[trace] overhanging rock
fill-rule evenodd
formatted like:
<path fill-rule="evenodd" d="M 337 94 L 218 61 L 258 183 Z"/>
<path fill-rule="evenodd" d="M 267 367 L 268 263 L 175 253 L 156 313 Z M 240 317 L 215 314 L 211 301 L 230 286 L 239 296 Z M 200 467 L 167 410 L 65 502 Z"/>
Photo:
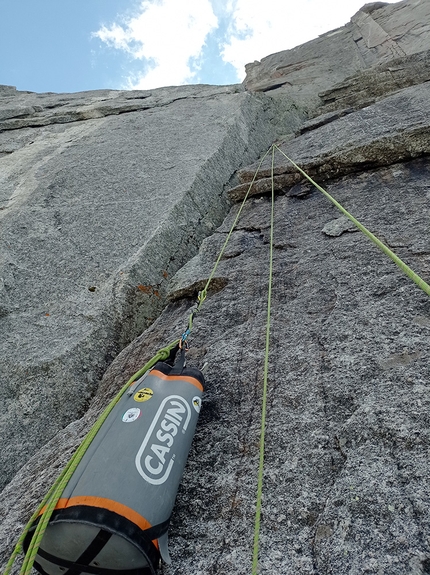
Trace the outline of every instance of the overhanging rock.
<path fill-rule="evenodd" d="M 403 89 L 362 110 L 353 111 L 340 117 L 334 113 L 329 113 L 304 123 L 297 137 L 278 144 L 281 150 L 311 176 L 317 178 L 319 182 L 333 178 L 339 178 L 347 174 L 364 171 L 372 167 L 383 166 L 430 154 L 429 116 L 430 110 L 430 84 L 426 82 L 420 85 Z M 276 190 L 285 190 L 304 179 L 287 159 L 278 152 L 274 166 L 275 184 Z M 250 192 L 251 195 L 266 193 L 271 191 L 271 159 L 266 157 L 259 171 Z M 227 192 L 232 200 L 239 200 L 245 196 L 259 163 L 254 164 L 239 171 L 238 178 L 242 183 Z"/>

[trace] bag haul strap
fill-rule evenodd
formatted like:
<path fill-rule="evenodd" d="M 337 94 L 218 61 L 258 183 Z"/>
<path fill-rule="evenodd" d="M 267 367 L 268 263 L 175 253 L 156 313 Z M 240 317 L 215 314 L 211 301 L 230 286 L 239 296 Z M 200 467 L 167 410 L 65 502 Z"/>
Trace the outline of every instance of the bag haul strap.
<path fill-rule="evenodd" d="M 102 528 L 87 548 L 76 561 L 66 560 L 55 556 L 39 547 L 38 554 L 40 557 L 58 566 L 67 568 L 69 570 L 63 575 L 79 575 L 82 573 L 87 573 L 91 575 L 139 575 L 152 574 L 153 572 L 150 567 L 127 570 L 122 569 L 118 570 L 105 568 L 93 565 L 89 565 L 97 556 L 109 541 L 113 534 L 104 530 Z M 170 520 L 170 518 L 164 522 L 154 526 L 145 531 L 145 536 L 151 539 L 155 539 L 161 536 L 167 532 Z M 43 574 L 44 571 L 41 565 L 38 563 L 36 564 Z"/>
<path fill-rule="evenodd" d="M 45 551 L 39 547 L 38 555 L 44 559 L 58 566 L 67 568 L 69 569 L 68 574 L 77 575 L 83 572 L 92 575 L 141 575 L 150 574 L 151 572 L 149 568 L 141 568 L 129 570 L 125 570 L 123 569 L 119 570 L 103 568 L 95 566 L 81 564 L 71 561 L 59 558 Z M 41 566 L 36 562 L 35 562 L 41 573 L 47 575 Z"/>
<path fill-rule="evenodd" d="M 144 536 L 149 540 L 153 541 L 165 534 L 168 530 L 170 522 L 170 517 L 163 522 L 153 526 L 147 529 L 143 532 Z"/>
<path fill-rule="evenodd" d="M 183 345 L 180 349 L 179 353 L 174 363 L 169 375 L 173 376 L 177 375 L 181 375 L 185 367 L 186 361 L 186 347 L 184 346 Z"/>
<path fill-rule="evenodd" d="M 92 569 L 107 570 L 102 567 L 87 565 L 96 557 L 108 542 L 112 534 L 123 538 L 139 550 L 147 561 L 149 566 L 148 570 L 140 569 L 141 575 L 147 574 L 155 575 L 155 567 L 159 561 L 158 539 L 166 533 L 169 525 L 170 517 L 161 523 L 143 529 L 125 517 L 107 509 L 81 505 L 77 505 L 72 507 L 55 510 L 51 518 L 52 523 L 75 523 L 80 522 L 97 527 L 101 530 L 93 540 L 81 554 L 79 558 L 74 561 L 57 557 L 39 546 L 36 561 L 38 556 L 62 567 L 72 570 L 64 575 L 76 575 L 83 572 L 99 574 Z M 132 570 L 119 570 L 109 569 L 110 574 L 129 573 L 133 575 Z M 23 543 L 26 549 L 33 534 L 29 532 L 27 540 Z M 36 567 L 41 567 L 39 562 Z"/>
<path fill-rule="evenodd" d="M 101 551 L 105 546 L 109 540 L 112 536 L 112 533 L 105 531 L 102 528 L 87 548 L 76 561 L 76 565 L 89 565 Z M 76 566 L 68 570 L 64 575 L 79 575 L 83 570 Z"/>

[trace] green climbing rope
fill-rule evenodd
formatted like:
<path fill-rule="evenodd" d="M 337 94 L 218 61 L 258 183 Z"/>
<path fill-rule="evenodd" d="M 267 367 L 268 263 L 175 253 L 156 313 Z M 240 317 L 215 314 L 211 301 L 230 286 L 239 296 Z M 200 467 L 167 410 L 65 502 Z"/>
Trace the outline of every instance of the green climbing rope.
<path fill-rule="evenodd" d="M 271 181 L 271 212 L 270 235 L 269 274 L 266 331 L 266 342 L 264 362 L 261 426 L 259 452 L 259 465 L 257 487 L 257 492 L 252 565 L 252 575 L 258 575 L 258 561 L 260 526 L 262 493 L 263 489 L 264 461 L 265 435 L 266 422 L 267 388 L 269 356 L 271 301 L 273 270 L 273 242 L 274 220 L 274 154 L 276 149 L 309 181 L 347 217 L 374 243 L 411 279 L 428 295 L 430 295 L 430 287 L 427 283 L 352 215 L 338 202 L 280 149 L 277 145 L 273 144 L 271 148 L 272 152 Z M 261 166 L 261 161 L 257 173 Z M 255 182 L 256 173 L 253 180 Z"/>
<path fill-rule="evenodd" d="M 179 340 L 175 340 L 163 348 L 138 371 L 132 376 L 104 410 L 86 436 L 62 472 L 43 499 L 31 517 L 23 531 L 7 564 L 3 575 L 9 575 L 18 555 L 22 551 L 24 541 L 33 524 L 40 515 L 40 518 L 28 548 L 19 575 L 29 575 L 33 566 L 39 547 L 52 514 L 63 491 L 97 433 L 115 406 L 132 383 L 138 379 L 158 362 L 168 358 L 172 349 L 178 344 Z"/>
<path fill-rule="evenodd" d="M 240 217 L 251 190 L 259 171 L 262 164 L 264 160 L 272 149 L 272 147 L 270 147 L 261 159 L 250 184 L 236 216 L 224 242 L 214 266 L 210 274 L 205 286 L 199 295 L 198 310 L 200 309 L 203 303 L 206 298 L 208 289 L 223 255 L 232 234 L 235 228 Z"/>
<path fill-rule="evenodd" d="M 3 575 L 9 575 L 18 554 L 22 552 L 24 541 L 29 531 L 39 516 L 40 518 L 28 548 L 21 568 L 20 575 L 29 575 L 48 524 L 54 510 L 63 491 L 97 433 L 112 410 L 132 383 L 140 377 L 156 363 L 169 357 L 170 352 L 182 339 L 178 339 L 163 348 L 143 367 L 133 375 L 102 413 L 72 457 L 60 475 L 54 483 L 29 520 L 20 537 L 8 562 Z M 241 214 L 262 163 L 272 148 L 268 149 L 261 160 L 234 221 L 231 227 L 203 290 L 199 294 L 197 308 L 189 315 L 188 326 L 186 332 L 186 338 L 192 330 L 194 314 L 199 311 L 206 298 L 209 287 L 224 252 Z"/>
<path fill-rule="evenodd" d="M 277 150 L 310 182 L 328 199 L 347 217 L 355 224 L 357 228 L 361 231 L 376 245 L 413 281 L 428 295 L 430 296 L 430 286 L 392 251 L 353 216 L 323 188 L 318 184 L 303 170 L 281 150 L 278 146 L 274 145 Z"/>
<path fill-rule="evenodd" d="M 99 417 L 60 475 L 54 483 L 33 514 L 20 537 L 9 560 L 3 575 L 9 575 L 18 555 L 22 551 L 24 541 L 35 521 L 39 520 L 23 562 L 20 575 L 29 575 L 33 565 L 42 539 L 52 514 L 63 491 L 97 433 L 112 410 L 132 383 L 139 378 L 157 362 L 168 358 L 172 349 L 189 335 L 193 326 L 193 317 L 201 308 L 207 296 L 208 289 L 232 234 L 236 226 L 262 164 L 267 155 L 272 151 L 271 178 L 271 203 L 268 292 L 262 399 L 262 407 L 257 488 L 257 493 L 252 565 L 252 575 L 257 575 L 264 466 L 264 456 L 267 400 L 271 314 L 271 302 L 273 271 L 274 198 L 274 155 L 276 149 L 309 181 L 367 236 L 374 243 L 411 279 L 430 297 L 430 286 L 352 215 L 324 189 L 319 185 L 274 143 L 261 159 L 248 189 L 203 290 L 199 293 L 197 305 L 189 316 L 188 327 L 181 339 L 174 341 L 163 348 L 136 373 L 132 376 Z"/>
<path fill-rule="evenodd" d="M 197 304 L 190 314 L 188 321 L 188 326 L 182 337 L 182 342 L 186 340 L 192 329 L 194 316 L 199 312 L 207 296 L 207 292 L 215 274 L 231 236 L 236 227 L 244 207 L 261 166 L 264 160 L 272 149 L 272 147 L 270 147 L 261 159 L 255 172 L 252 180 L 249 185 L 246 193 L 234 220 L 232 224 L 209 276 L 203 289 L 199 292 Z"/>
<path fill-rule="evenodd" d="M 258 565 L 259 542 L 262 496 L 263 485 L 264 463 L 265 434 L 267 403 L 269 356 L 271 313 L 271 302 L 273 271 L 273 254 L 274 232 L 274 206 L 275 202 L 274 187 L 274 157 L 275 147 L 272 145 L 271 184 L 271 205 L 270 228 L 269 257 L 269 271 L 268 288 L 266 329 L 265 346 L 262 399 L 261 420 L 259 451 L 259 465 L 257 486 L 256 509 L 254 531 L 253 556 L 252 565 L 252 575 L 257 575 Z"/>

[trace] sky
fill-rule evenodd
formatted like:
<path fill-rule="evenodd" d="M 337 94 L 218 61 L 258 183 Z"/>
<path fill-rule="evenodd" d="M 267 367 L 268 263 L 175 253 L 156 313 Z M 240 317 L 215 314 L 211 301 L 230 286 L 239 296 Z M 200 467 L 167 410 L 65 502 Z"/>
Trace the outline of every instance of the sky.
<path fill-rule="evenodd" d="M 20 90 L 40 92 L 73 92 L 97 89 L 152 89 L 163 86 L 201 83 L 223 85 L 241 82 L 245 76 L 245 65 L 275 52 L 292 48 L 347 23 L 366 0 L 228 0 L 0 0 L 0 84 L 16 86 Z"/>

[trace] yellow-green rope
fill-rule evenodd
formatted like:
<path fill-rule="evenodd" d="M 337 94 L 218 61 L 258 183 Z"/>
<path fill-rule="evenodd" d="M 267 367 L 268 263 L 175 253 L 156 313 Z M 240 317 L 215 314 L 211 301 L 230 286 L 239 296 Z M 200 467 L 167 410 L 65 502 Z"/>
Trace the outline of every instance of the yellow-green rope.
<path fill-rule="evenodd" d="M 9 575 L 13 565 L 18 555 L 22 550 L 24 541 L 34 522 L 41 515 L 23 562 L 19 575 L 29 575 L 47 526 L 57 503 L 63 491 L 97 433 L 115 406 L 132 383 L 140 377 L 156 363 L 168 358 L 172 349 L 178 344 L 179 340 L 175 340 L 162 349 L 137 372 L 130 378 L 120 391 L 112 400 L 99 417 L 60 475 L 56 480 L 31 517 L 19 539 L 7 564 L 3 575 Z"/>
<path fill-rule="evenodd" d="M 430 295 L 430 286 L 373 234 L 355 218 L 349 212 L 292 160 L 274 143 L 264 155 L 259 164 L 242 203 L 219 254 L 214 266 L 204 287 L 200 293 L 196 311 L 199 311 L 207 296 L 207 292 L 226 247 L 236 226 L 261 166 L 268 153 L 272 150 L 271 187 L 271 213 L 270 236 L 269 276 L 263 385 L 262 409 L 256 511 L 254 531 L 253 557 L 252 564 L 252 575 L 257 575 L 262 494 L 263 484 L 265 432 L 266 418 L 271 314 L 271 301 L 273 270 L 274 195 L 274 153 L 276 149 L 309 181 L 347 217 L 376 245 L 411 279 L 428 295 Z M 38 551 L 41 540 L 60 496 L 95 436 L 114 407 L 131 384 L 153 366 L 156 362 L 167 358 L 172 350 L 180 340 L 175 341 L 163 348 L 143 367 L 133 375 L 102 413 L 64 469 L 41 502 L 31 517 L 17 543 L 5 570 L 3 575 L 9 575 L 16 558 L 22 550 L 24 541 L 37 517 L 41 516 L 26 554 L 21 570 L 19 575 L 29 575 Z M 188 334 L 192 328 L 193 312 L 189 317 Z"/>
<path fill-rule="evenodd" d="M 140 377 L 158 361 L 165 359 L 169 356 L 171 350 L 178 344 L 180 340 L 176 340 L 159 351 L 146 365 L 133 375 L 103 412 L 85 438 L 60 475 L 54 483 L 29 520 L 14 549 L 3 575 L 9 575 L 17 556 L 22 550 L 24 541 L 33 524 L 43 511 L 25 556 L 20 575 L 26 575 L 30 573 L 46 528 L 60 496 L 95 436 L 110 413 L 132 382 Z M 272 146 L 264 155 L 260 162 L 241 205 L 207 281 L 199 296 L 197 311 L 199 311 L 207 296 L 207 292 L 214 275 L 232 234 L 236 226 L 262 163 L 272 148 Z M 194 312 L 190 316 L 188 322 L 188 333 L 192 330 Z"/>
<path fill-rule="evenodd" d="M 207 296 L 207 292 L 215 274 L 231 236 L 236 227 L 236 226 L 244 207 L 261 166 L 264 160 L 272 148 L 271 146 L 261 159 L 255 172 L 252 180 L 248 187 L 247 191 L 236 216 L 232 224 L 220 251 L 216 261 L 211 271 L 204 287 L 199 293 L 197 305 L 191 313 L 190 313 L 188 321 L 188 326 L 186 331 L 183 335 L 182 342 L 186 339 L 192 330 L 193 326 L 193 321 L 195 314 L 199 312 Z"/>
<path fill-rule="evenodd" d="M 230 229 L 213 268 L 210 274 L 205 286 L 199 295 L 199 300 L 197 310 L 200 309 L 207 295 L 207 291 L 216 271 L 217 268 L 226 248 L 232 234 L 236 226 L 244 207 L 261 166 L 264 160 L 269 153 L 272 148 L 271 146 L 263 156 L 259 163 L 252 180 L 250 184 L 240 207 L 233 223 Z"/>
<path fill-rule="evenodd" d="M 258 571 L 259 538 L 260 532 L 261 507 L 263 484 L 266 415 L 269 354 L 270 328 L 271 298 L 273 270 L 273 239 L 274 217 L 274 153 L 276 149 L 309 181 L 347 217 L 374 243 L 411 279 L 428 295 L 430 295 L 430 286 L 393 252 L 353 216 L 349 212 L 292 160 L 275 144 L 272 147 L 271 186 L 271 199 L 272 207 L 271 211 L 269 271 L 268 301 L 267 308 L 266 337 L 263 383 L 261 424 L 259 454 L 259 464 L 257 488 L 257 494 L 253 549 L 252 570 L 252 575 L 257 575 Z M 260 162 L 258 172 L 262 162 Z M 256 173 L 253 180 L 255 182 Z"/>
<path fill-rule="evenodd" d="M 392 251 L 353 216 L 323 188 L 318 184 L 303 170 L 281 150 L 278 146 L 274 145 L 279 152 L 310 182 L 328 199 L 347 217 L 355 224 L 360 231 L 361 231 L 376 245 L 413 281 L 428 295 L 430 296 L 430 286 Z"/>
<path fill-rule="evenodd" d="M 274 232 L 274 205 L 275 201 L 274 188 L 274 157 L 275 147 L 272 145 L 272 154 L 271 177 L 272 184 L 271 189 L 271 205 L 270 228 L 269 257 L 269 271 L 268 288 L 266 329 L 263 383 L 260 438 L 259 453 L 259 465 L 257 487 L 256 510 L 254 530 L 253 554 L 252 567 L 252 575 L 257 575 L 258 565 L 259 540 L 263 483 L 264 463 L 265 433 L 267 401 L 269 354 L 271 315 L 271 302 L 273 271 L 273 254 Z"/>

